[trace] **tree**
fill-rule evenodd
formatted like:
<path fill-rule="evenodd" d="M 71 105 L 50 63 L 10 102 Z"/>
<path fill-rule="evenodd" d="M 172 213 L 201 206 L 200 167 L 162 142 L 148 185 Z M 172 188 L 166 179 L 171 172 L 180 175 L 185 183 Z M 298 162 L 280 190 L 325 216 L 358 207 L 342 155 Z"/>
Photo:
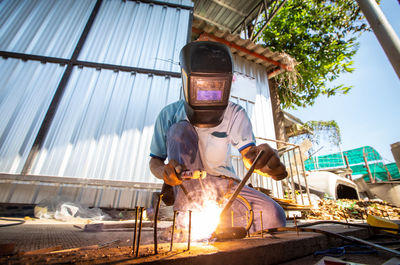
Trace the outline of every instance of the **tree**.
<path fill-rule="evenodd" d="M 277 90 L 281 106 L 286 109 L 290 108 L 303 107 L 313 104 L 318 96 L 323 95 L 331 96 L 337 94 L 345 94 L 352 88 L 347 84 L 332 85 L 331 81 L 335 80 L 343 73 L 348 73 L 354 71 L 351 67 L 353 63 L 352 58 L 358 47 L 357 38 L 360 33 L 368 29 L 356 1 L 350 0 L 288 0 L 261 35 L 257 41 L 274 51 L 289 53 L 297 62 L 296 73 L 285 73 L 275 78 Z"/>

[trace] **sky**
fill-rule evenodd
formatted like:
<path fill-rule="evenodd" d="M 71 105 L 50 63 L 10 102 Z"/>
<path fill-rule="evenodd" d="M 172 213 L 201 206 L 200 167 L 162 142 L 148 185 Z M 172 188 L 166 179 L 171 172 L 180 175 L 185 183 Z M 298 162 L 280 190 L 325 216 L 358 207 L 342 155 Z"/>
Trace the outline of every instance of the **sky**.
<path fill-rule="evenodd" d="M 337 83 L 354 86 L 347 95 L 337 95 L 329 97 L 321 96 L 316 99 L 314 106 L 286 111 L 299 118 L 304 122 L 311 120 L 324 121 L 335 120 L 340 128 L 342 140 L 341 150 L 344 151 L 368 145 L 376 149 L 381 155 L 386 163 L 394 162 L 390 145 L 396 142 L 400 142 L 400 81 L 373 32 L 364 32 L 359 39 L 360 46 L 358 52 L 353 58 L 355 71 L 349 74 L 345 74 L 339 77 Z M 380 7 L 399 38 L 400 36 L 400 3 L 396 0 L 381 0 Z M 328 148 L 320 151 L 317 155 L 322 155 L 330 153 Z"/>

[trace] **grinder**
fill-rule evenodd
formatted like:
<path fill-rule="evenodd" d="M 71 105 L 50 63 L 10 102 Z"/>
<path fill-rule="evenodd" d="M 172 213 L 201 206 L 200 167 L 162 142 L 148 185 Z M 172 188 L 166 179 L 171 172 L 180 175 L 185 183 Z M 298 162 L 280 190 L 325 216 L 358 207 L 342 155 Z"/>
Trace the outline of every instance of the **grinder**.
<path fill-rule="evenodd" d="M 180 63 L 182 75 L 183 90 L 185 99 L 185 110 L 188 118 L 191 124 L 197 127 L 204 127 L 208 128 L 217 126 L 222 122 L 223 116 L 229 100 L 230 93 L 233 74 L 233 68 L 232 57 L 229 48 L 223 44 L 209 41 L 199 41 L 189 43 L 183 47 L 180 53 Z"/>

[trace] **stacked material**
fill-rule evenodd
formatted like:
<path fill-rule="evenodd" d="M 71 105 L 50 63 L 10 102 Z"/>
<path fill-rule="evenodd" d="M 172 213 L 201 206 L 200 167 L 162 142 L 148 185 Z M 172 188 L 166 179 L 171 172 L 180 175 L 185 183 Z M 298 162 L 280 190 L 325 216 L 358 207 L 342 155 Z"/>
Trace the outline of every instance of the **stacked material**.
<path fill-rule="evenodd" d="M 387 202 L 375 200 L 363 201 L 365 200 L 352 200 L 346 199 L 336 200 L 320 200 L 317 205 L 310 210 L 307 214 L 306 219 L 331 220 L 349 220 L 353 219 L 365 220 L 368 215 L 378 216 L 390 219 L 400 219 L 400 208 L 389 204 Z"/>

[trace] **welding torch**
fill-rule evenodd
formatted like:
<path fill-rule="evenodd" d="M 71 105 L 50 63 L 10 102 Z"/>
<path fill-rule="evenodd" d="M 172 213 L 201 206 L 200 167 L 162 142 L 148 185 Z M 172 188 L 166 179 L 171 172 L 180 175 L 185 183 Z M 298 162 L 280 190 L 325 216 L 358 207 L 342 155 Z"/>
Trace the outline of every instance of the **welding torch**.
<path fill-rule="evenodd" d="M 177 176 L 180 180 L 199 179 L 203 179 L 207 176 L 207 172 L 202 170 L 183 170 L 182 166 L 180 165 L 178 165 L 175 169 Z M 192 200 L 192 199 L 182 182 L 179 186 L 187 198 L 190 203 Z"/>

